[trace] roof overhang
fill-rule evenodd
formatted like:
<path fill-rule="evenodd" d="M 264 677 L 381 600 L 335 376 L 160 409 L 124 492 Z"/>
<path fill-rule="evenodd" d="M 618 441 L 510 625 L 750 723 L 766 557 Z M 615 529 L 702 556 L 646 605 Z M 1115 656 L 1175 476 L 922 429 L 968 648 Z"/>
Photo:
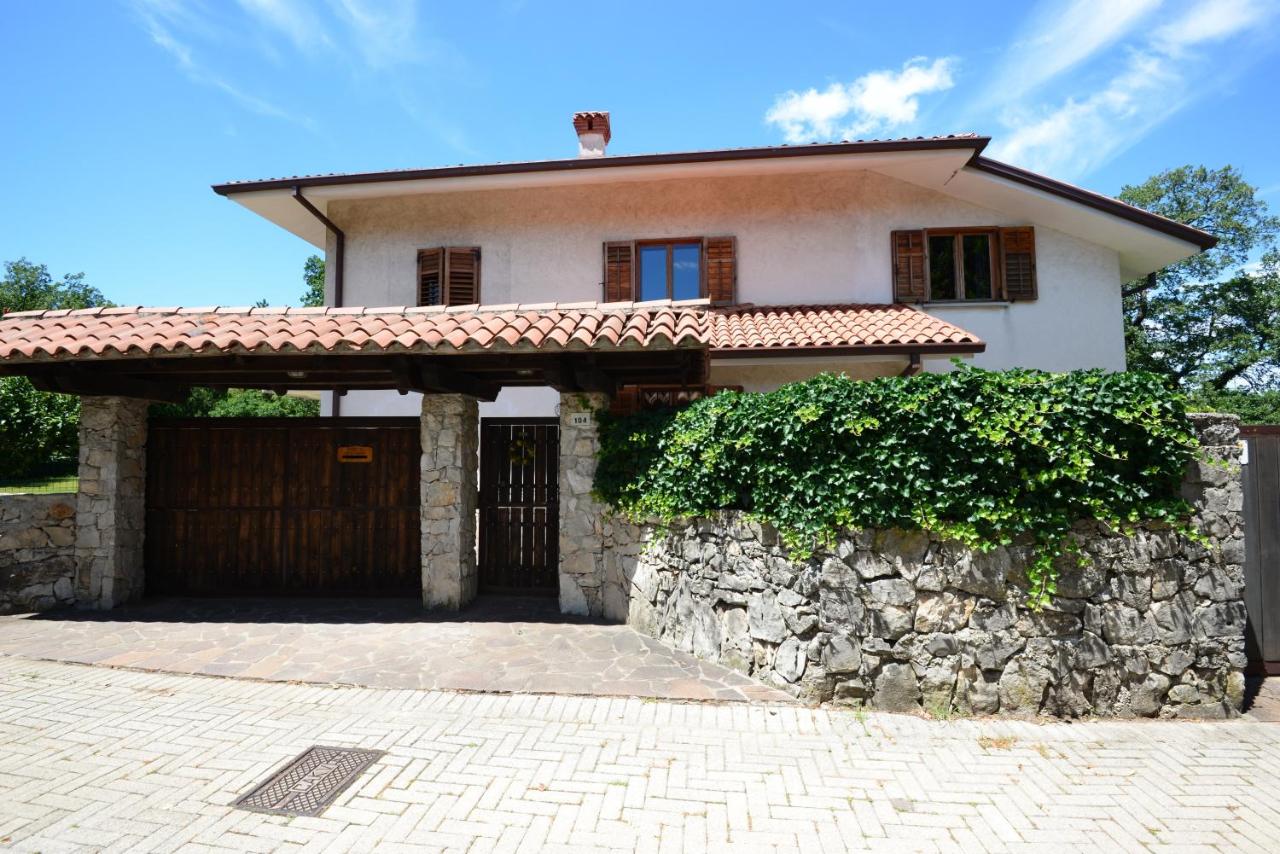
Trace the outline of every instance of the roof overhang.
<path fill-rule="evenodd" d="M 321 249 L 326 245 L 325 227 L 293 197 L 298 190 L 324 215 L 333 201 L 438 193 L 772 174 L 872 171 L 941 192 L 1028 223 L 1049 227 L 1117 251 L 1123 277 L 1136 278 L 1214 246 L 1217 240 L 1206 233 L 1096 193 L 980 156 L 990 138 L 972 135 L 943 137 L 616 156 L 282 178 L 218 184 L 213 189 Z"/>
<path fill-rule="evenodd" d="M 640 182 L 698 178 L 866 170 L 913 174 L 940 185 L 986 146 L 989 138 L 966 135 L 949 137 L 750 148 L 507 163 L 260 180 L 214 185 L 214 190 L 322 249 L 325 244 L 325 228 L 294 199 L 295 190 L 301 190 L 308 200 L 327 215 L 329 203 L 340 200 L 371 199 L 420 194 Z"/>

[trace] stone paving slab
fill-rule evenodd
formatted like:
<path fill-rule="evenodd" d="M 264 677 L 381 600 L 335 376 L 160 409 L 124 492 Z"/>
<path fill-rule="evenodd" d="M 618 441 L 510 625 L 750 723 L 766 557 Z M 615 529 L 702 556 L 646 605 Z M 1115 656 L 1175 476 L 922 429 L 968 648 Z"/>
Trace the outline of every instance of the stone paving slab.
<path fill-rule="evenodd" d="M 496 695 L 338 687 L 192 677 L 0 658 L 0 847 L 21 852 L 168 851 L 521 851 L 893 851 L 1153 851 L 1262 852 L 1280 850 L 1280 741 L 1275 726 L 1252 721 L 1035 723 L 992 720 L 932 721 L 914 717 L 765 704 L 696 704 L 599 697 Z M 312 743 L 386 750 L 385 755 L 318 818 L 289 818 L 233 809 L 230 803 Z"/>
<path fill-rule="evenodd" d="M 237 600 L 164 599 L 104 612 L 65 612 L 0 617 L 0 655 L 178 673 L 388 688 L 626 696 L 687 700 L 794 702 L 788 695 L 728 669 L 672 649 L 625 626 L 560 616 L 554 599 L 491 598 L 455 615 L 426 612 L 415 601 Z"/>

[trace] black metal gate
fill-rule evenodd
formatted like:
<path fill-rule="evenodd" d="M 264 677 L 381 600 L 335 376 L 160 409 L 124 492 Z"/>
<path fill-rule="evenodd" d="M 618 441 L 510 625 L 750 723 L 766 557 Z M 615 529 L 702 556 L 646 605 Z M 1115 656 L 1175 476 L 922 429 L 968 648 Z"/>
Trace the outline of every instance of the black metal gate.
<path fill-rule="evenodd" d="M 480 482 L 479 585 L 482 592 L 537 594 L 555 594 L 558 589 L 558 494 L 559 426 L 556 418 L 485 418 L 481 424 Z"/>
<path fill-rule="evenodd" d="M 1249 620 L 1246 641 L 1252 669 L 1280 674 L 1280 426 L 1242 427 L 1242 435 L 1247 444 L 1248 463 L 1243 466 L 1246 554 L 1246 582 L 1245 595 Z"/>

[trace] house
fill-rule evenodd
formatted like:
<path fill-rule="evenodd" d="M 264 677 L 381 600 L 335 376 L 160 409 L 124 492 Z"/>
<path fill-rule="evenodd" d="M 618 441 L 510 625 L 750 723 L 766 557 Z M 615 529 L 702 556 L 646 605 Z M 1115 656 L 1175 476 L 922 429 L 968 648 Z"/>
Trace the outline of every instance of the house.
<path fill-rule="evenodd" d="M 871 350 L 865 345 L 842 352 L 819 333 L 808 339 L 778 338 L 794 346 L 757 353 L 722 347 L 711 354 L 709 384 L 763 390 L 828 369 L 866 378 L 901 373 L 918 355 L 924 370 L 945 370 L 956 355 L 988 368 L 1125 369 L 1120 284 L 1207 248 L 1214 240 L 1206 234 L 1107 198 L 981 156 L 989 139 L 973 135 L 645 155 L 609 155 L 610 115 L 598 112 L 574 115 L 580 155 L 573 159 L 234 182 L 213 189 L 324 250 L 327 261 L 327 304 L 364 306 L 647 302 L 662 299 L 762 306 L 908 305 L 973 334 L 955 345 L 911 349 L 908 339 Z M 550 392 L 507 388 L 481 415 L 551 415 L 559 398 Z M 418 402 L 386 393 L 354 392 L 336 403 L 343 415 L 416 414 Z"/>
<path fill-rule="evenodd" d="M 326 251 L 327 308 L 137 307 L 21 313 L 0 317 L 0 374 L 28 375 L 39 388 L 84 396 L 73 586 L 79 605 L 108 608 L 150 593 L 288 595 L 420 595 L 426 607 L 460 609 L 482 590 L 556 593 L 564 611 L 622 619 L 629 591 L 607 555 L 605 509 L 591 496 L 596 444 L 593 413 L 603 406 L 671 403 L 726 386 L 759 391 L 829 370 L 863 378 L 947 369 L 957 356 L 989 368 L 1124 369 L 1120 284 L 1203 250 L 1215 242 L 1207 234 L 1090 192 L 982 157 L 987 138 L 971 135 L 621 156 L 607 154 L 612 131 L 608 113 L 577 113 L 578 156 L 570 159 L 247 181 L 218 185 L 214 190 Z M 325 418 L 310 421 L 149 422 L 147 400 L 179 398 L 199 385 L 326 391 Z"/>

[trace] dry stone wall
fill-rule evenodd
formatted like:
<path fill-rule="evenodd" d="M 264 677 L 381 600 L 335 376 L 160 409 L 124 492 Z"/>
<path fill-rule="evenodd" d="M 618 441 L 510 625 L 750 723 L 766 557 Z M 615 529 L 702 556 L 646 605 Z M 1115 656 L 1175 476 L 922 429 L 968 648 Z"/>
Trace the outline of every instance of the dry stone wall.
<path fill-rule="evenodd" d="M 20 494 L 0 496 L 0 614 L 47 610 L 74 603 L 76 495 L 72 494 Z"/>
<path fill-rule="evenodd" d="M 606 574 L 626 581 L 630 595 L 628 623 L 691 653 L 761 679 L 808 701 L 871 706 L 887 710 L 969 714 L 1146 716 L 1218 718 L 1237 714 L 1243 697 L 1244 637 L 1242 497 L 1239 474 L 1238 426 L 1232 416 L 1193 416 L 1202 441 L 1201 458 L 1189 467 L 1184 485 L 1203 544 L 1159 526 L 1146 526 L 1127 536 L 1089 521 L 1074 530 L 1087 565 L 1065 565 L 1053 601 L 1039 613 L 1025 607 L 1029 548 L 1018 545 L 978 554 L 920 531 L 863 531 L 839 540 L 834 550 L 803 561 L 791 560 L 773 530 L 732 513 L 666 528 L 632 525 L 615 518 L 606 525 Z"/>

